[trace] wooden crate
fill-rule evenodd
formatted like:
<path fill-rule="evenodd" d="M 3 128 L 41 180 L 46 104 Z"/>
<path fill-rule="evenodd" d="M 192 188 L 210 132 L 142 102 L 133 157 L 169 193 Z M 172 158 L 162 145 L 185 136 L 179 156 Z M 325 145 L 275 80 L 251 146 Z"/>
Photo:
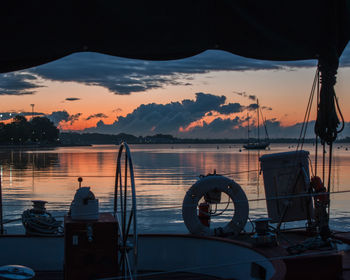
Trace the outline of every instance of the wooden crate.
<path fill-rule="evenodd" d="M 65 231 L 65 250 L 64 254 L 65 258 L 64 262 L 65 278 L 66 280 L 75 279 L 92 279 L 116 276 L 118 273 L 118 263 L 117 250 L 118 238 L 117 223 L 112 214 L 106 213 L 101 213 L 98 220 L 92 221 L 80 221 L 72 220 L 71 217 L 66 216 L 64 221 Z"/>

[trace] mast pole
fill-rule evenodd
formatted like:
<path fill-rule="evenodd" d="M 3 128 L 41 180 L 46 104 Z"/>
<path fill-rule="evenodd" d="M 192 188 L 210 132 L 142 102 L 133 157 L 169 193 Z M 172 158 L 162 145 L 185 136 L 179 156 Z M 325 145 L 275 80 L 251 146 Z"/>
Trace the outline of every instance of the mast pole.
<path fill-rule="evenodd" d="M 259 126 L 260 124 L 259 123 L 259 102 L 257 98 L 257 113 L 258 127 L 258 143 L 260 143 Z"/>
<path fill-rule="evenodd" d="M 248 123 L 247 128 L 248 128 L 247 132 L 248 144 L 250 143 L 249 135 L 250 137 L 249 128 L 250 130 L 249 125 L 249 113 L 247 113 L 247 119 Z"/>

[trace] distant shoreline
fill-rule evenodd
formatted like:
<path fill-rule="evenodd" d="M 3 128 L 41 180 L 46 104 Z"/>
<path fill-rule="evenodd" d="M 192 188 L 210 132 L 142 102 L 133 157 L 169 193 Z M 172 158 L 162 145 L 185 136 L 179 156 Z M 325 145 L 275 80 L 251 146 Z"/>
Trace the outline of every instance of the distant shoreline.
<path fill-rule="evenodd" d="M 78 144 L 69 144 L 47 145 L 29 145 L 31 144 L 25 145 L 26 144 L 20 145 L 0 145 L 0 150 L 10 150 L 15 149 L 13 150 L 29 149 L 27 150 L 46 149 L 64 147 L 90 147 L 96 145 L 118 145 L 121 143 L 96 143 L 86 144 L 80 143 L 82 144 L 76 143 Z M 221 144 L 232 145 L 243 145 L 247 142 L 227 141 L 213 141 L 196 141 L 190 142 L 192 141 L 186 142 L 163 142 L 141 143 L 127 142 L 128 144 L 137 145 L 185 145 L 183 144 L 192 145 L 204 145 L 208 144 L 217 145 Z M 285 141 L 279 141 L 278 139 L 270 141 L 270 144 L 287 144 L 298 145 L 298 139 L 291 140 L 287 142 Z M 311 144 L 314 142 L 312 141 L 306 141 L 303 143 Z M 335 143 L 349 144 L 350 142 L 339 142 L 339 141 Z"/>
<path fill-rule="evenodd" d="M 24 144 L 19 145 L 17 144 L 10 144 L 6 145 L 0 145 L 0 150 L 3 149 L 23 149 L 21 148 L 30 149 L 45 149 L 50 148 L 65 147 L 69 147 L 86 146 L 91 146 L 94 144 L 75 144 L 77 145 L 71 144 L 67 145 L 63 144 L 46 144 L 42 145 Z"/>
<path fill-rule="evenodd" d="M 171 145 L 180 144 L 186 144 L 190 145 L 197 144 L 213 144 L 242 145 L 247 143 L 247 139 L 209 139 L 177 138 L 171 135 L 163 134 L 158 134 L 150 136 L 136 136 L 129 134 L 121 133 L 116 135 L 93 133 L 83 133 L 83 134 L 72 132 L 61 132 L 57 142 L 36 144 L 32 142 L 25 144 L 4 144 L 0 145 L 0 149 L 39 149 L 63 147 L 73 147 L 99 145 L 118 145 L 124 141 L 130 144 L 136 145 L 138 144 L 142 145 L 153 144 L 167 144 Z M 294 138 L 273 138 L 269 140 L 270 144 L 297 144 L 300 139 Z M 342 139 L 337 140 L 336 143 L 350 143 L 350 136 Z M 311 144 L 315 143 L 315 139 L 307 138 L 302 142 Z M 250 138 L 250 142 L 257 142 L 258 139 Z"/>

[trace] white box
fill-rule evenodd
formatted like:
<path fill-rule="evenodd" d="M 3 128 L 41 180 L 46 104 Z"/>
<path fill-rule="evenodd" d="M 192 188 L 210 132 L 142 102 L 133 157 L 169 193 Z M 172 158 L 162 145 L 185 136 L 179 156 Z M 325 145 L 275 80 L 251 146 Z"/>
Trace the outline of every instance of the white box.
<path fill-rule="evenodd" d="M 308 195 L 310 186 L 309 164 L 308 157 L 310 152 L 301 150 L 302 151 L 296 151 L 270 154 L 260 157 L 261 167 L 263 174 L 267 208 L 269 218 L 271 218 L 273 223 L 280 222 L 283 217 L 283 222 L 306 220 L 313 217 L 313 205 L 311 196 Z M 291 198 L 289 197 L 296 194 L 296 198 Z"/>

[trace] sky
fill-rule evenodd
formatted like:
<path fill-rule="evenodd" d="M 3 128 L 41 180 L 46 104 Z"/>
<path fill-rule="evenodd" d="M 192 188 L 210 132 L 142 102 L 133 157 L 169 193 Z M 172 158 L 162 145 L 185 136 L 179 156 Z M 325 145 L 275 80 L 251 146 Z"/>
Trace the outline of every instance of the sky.
<path fill-rule="evenodd" d="M 169 134 L 183 138 L 243 138 L 247 136 L 248 118 L 251 127 L 256 126 L 256 101 L 258 97 L 266 121 L 270 137 L 297 137 L 303 120 L 317 64 L 315 60 L 291 62 L 276 62 L 248 59 L 225 52 L 211 50 L 190 58 L 171 61 L 149 61 L 128 59 L 88 52 L 74 54 L 41 66 L 0 75 L 0 120 L 9 121 L 16 113 L 31 117 L 33 103 L 35 115 L 48 117 L 63 131 L 94 132 L 113 134 L 126 133 L 145 136 L 160 133 Z M 348 45 L 342 57 L 337 79 L 336 92 L 346 122 L 350 121 L 350 97 L 348 93 L 350 86 L 350 49 Z M 316 104 L 314 104 L 310 119 L 311 123 L 307 136 L 312 138 Z M 350 136 L 350 125 L 346 123 L 346 128 L 341 137 Z"/>

